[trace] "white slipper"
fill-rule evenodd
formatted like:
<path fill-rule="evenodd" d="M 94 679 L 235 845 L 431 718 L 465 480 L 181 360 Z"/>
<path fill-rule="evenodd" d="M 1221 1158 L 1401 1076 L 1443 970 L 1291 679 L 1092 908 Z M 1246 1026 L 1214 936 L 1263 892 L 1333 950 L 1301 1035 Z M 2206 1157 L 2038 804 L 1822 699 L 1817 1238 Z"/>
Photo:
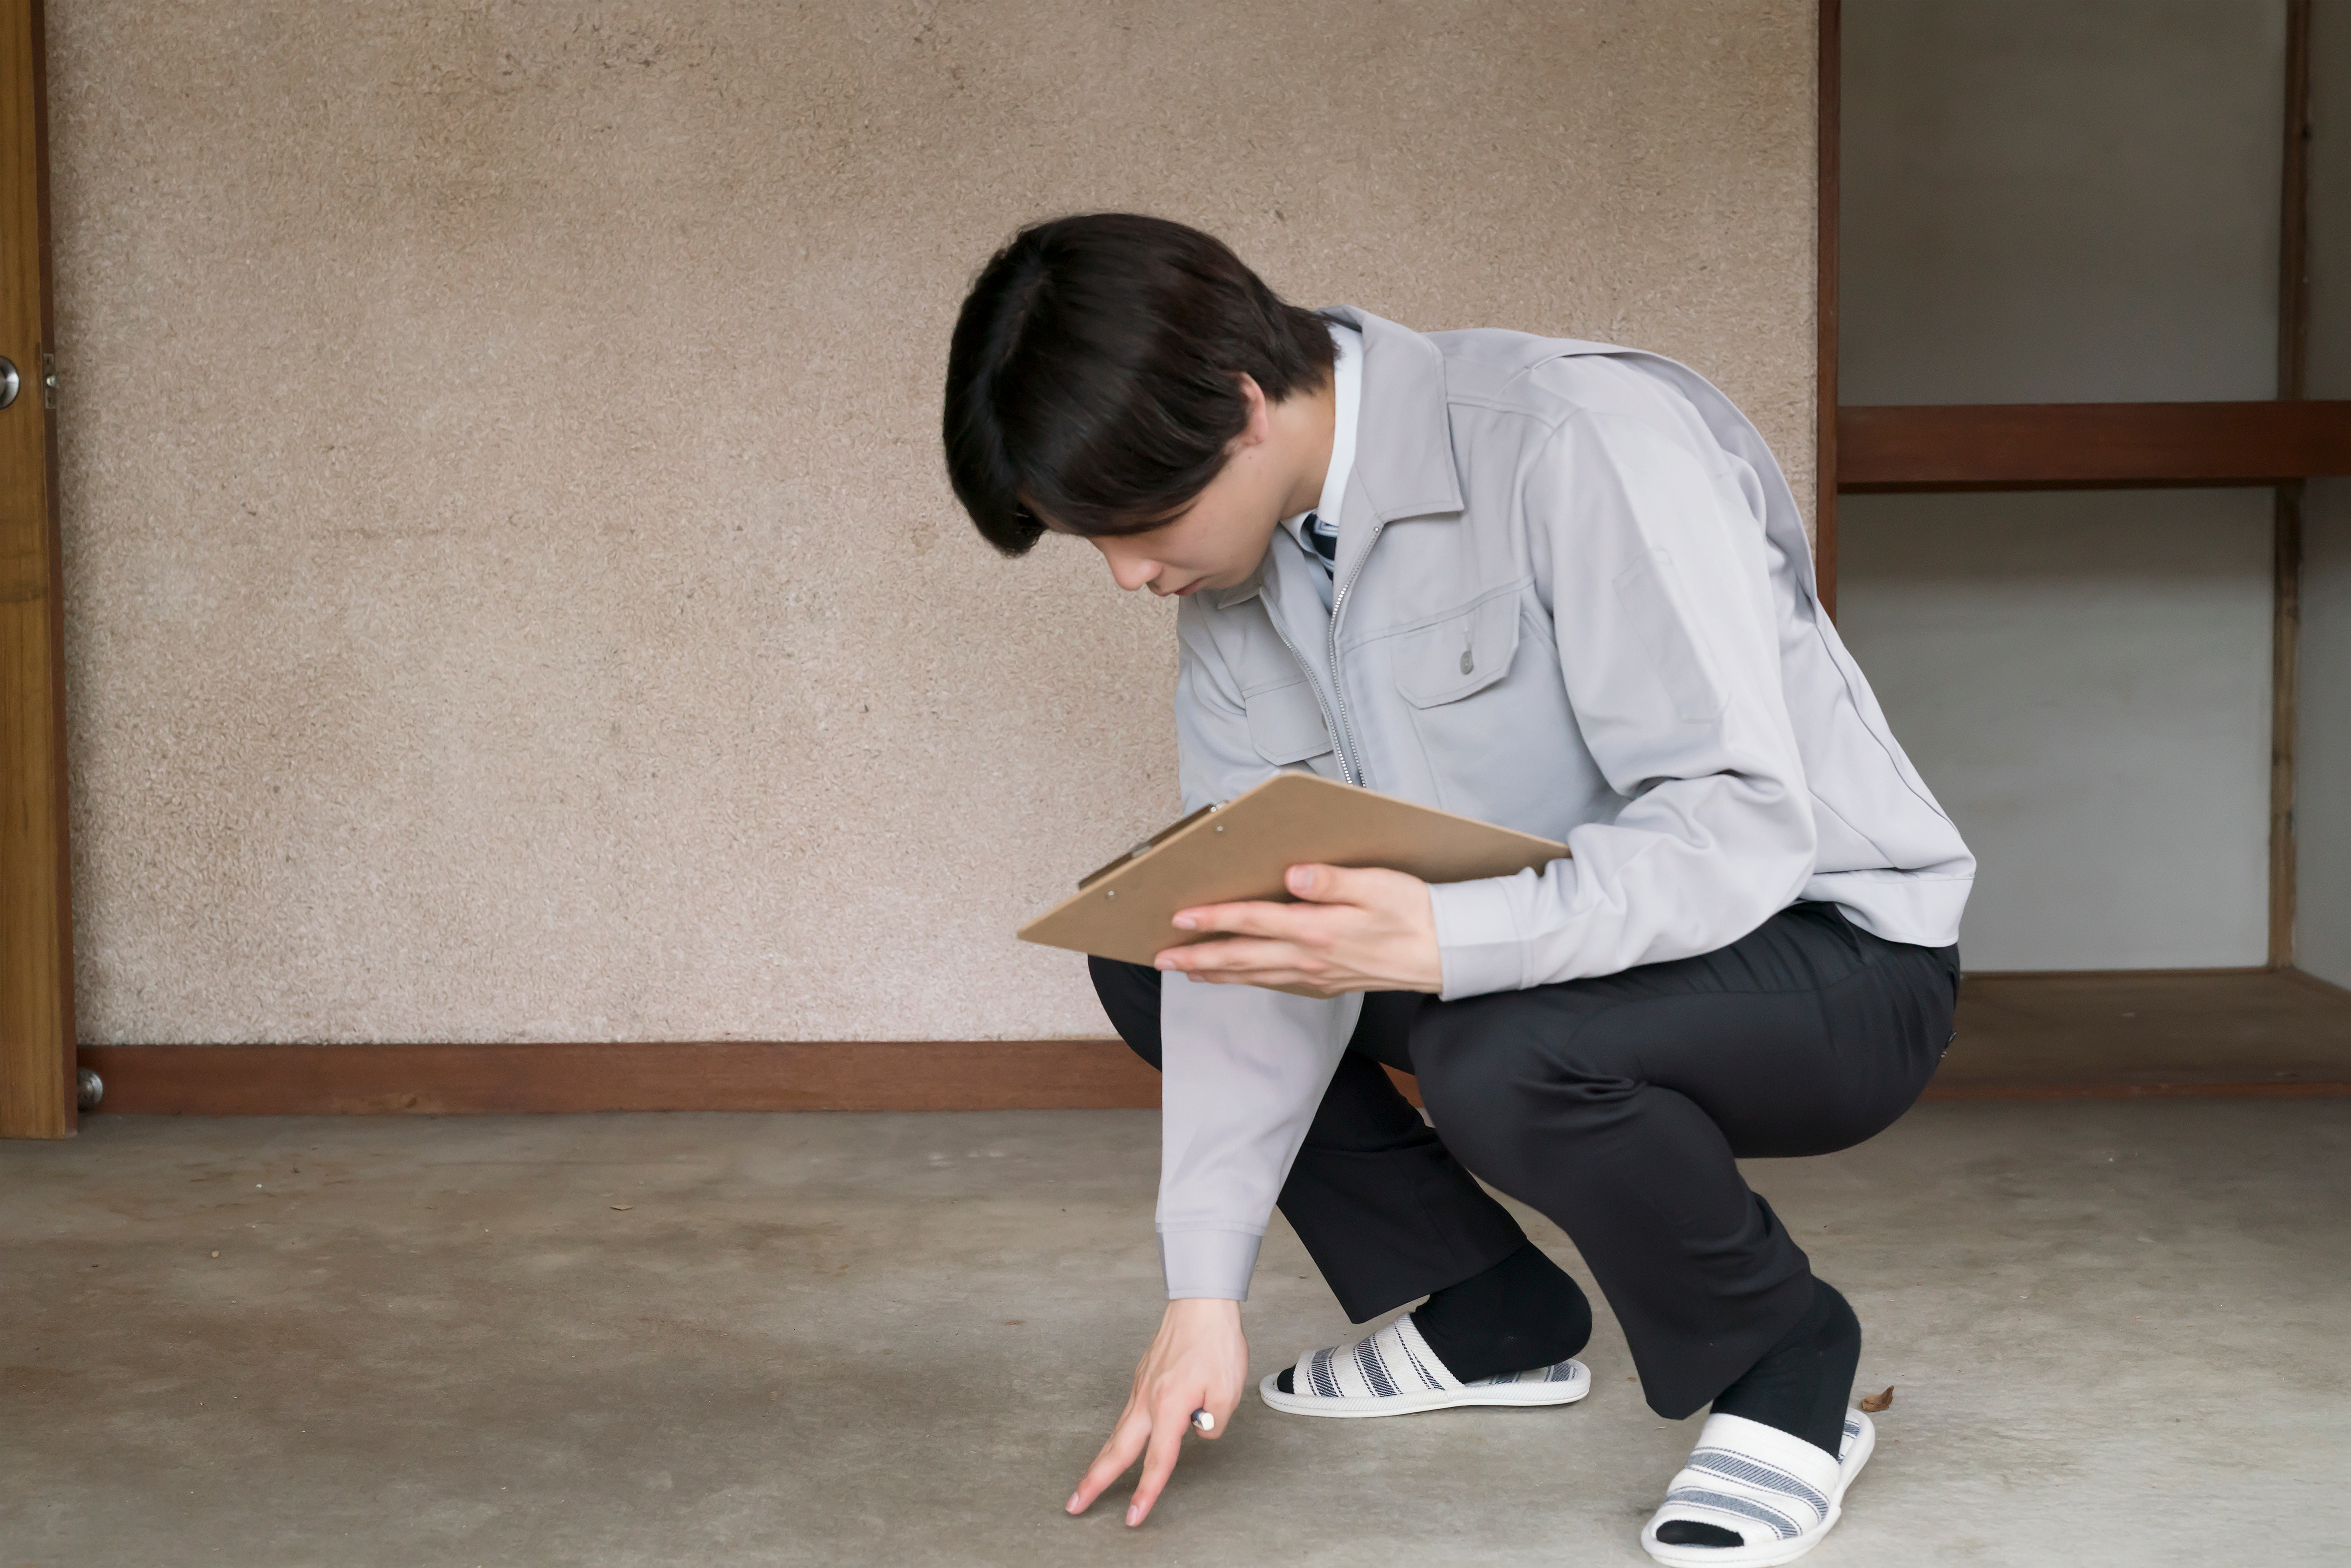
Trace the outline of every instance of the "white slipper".
<path fill-rule="evenodd" d="M 1843 1496 L 1875 1449 L 1874 1426 L 1860 1410 L 1847 1409 L 1838 1459 L 1792 1434 L 1731 1415 L 1709 1415 L 1688 1462 L 1673 1479 L 1665 1502 L 1644 1528 L 1639 1540 L 1652 1558 L 1673 1568 L 1766 1568 L 1792 1562 L 1818 1544 L 1841 1516 Z M 1666 1544 L 1656 1538 L 1658 1527 L 1675 1519 L 1712 1525 L 1739 1533 L 1745 1544 L 1734 1547 Z"/>
<path fill-rule="evenodd" d="M 1409 1414 L 1465 1406 L 1549 1406 L 1573 1403 L 1590 1392 L 1589 1371 L 1573 1358 L 1537 1369 L 1505 1373 L 1465 1384 L 1454 1376 L 1430 1349 L 1407 1313 L 1352 1344 L 1303 1353 L 1291 1371 L 1293 1393 L 1281 1392 L 1277 1373 L 1260 1380 L 1260 1396 L 1269 1406 L 1287 1413 L 1335 1417 L 1364 1417 Z"/>

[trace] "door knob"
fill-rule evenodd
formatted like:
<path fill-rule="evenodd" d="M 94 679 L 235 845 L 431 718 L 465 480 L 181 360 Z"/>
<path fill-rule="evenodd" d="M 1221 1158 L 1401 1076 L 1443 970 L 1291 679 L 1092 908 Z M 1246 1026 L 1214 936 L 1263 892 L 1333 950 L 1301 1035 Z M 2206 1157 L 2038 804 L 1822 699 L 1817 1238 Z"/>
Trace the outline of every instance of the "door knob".
<path fill-rule="evenodd" d="M 5 357 L 0 357 L 0 411 L 13 405 L 20 391 L 21 380 L 16 365 Z"/>

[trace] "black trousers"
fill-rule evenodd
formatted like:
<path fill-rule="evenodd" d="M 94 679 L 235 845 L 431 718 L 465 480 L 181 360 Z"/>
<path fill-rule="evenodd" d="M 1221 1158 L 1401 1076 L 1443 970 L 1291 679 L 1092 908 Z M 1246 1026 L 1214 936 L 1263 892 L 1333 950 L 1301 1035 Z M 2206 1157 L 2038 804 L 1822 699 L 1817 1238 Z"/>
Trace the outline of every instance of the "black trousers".
<path fill-rule="evenodd" d="M 1548 1216 L 1573 1239 L 1624 1329 L 1650 1406 L 1676 1420 L 1709 1403 L 1792 1328 L 1813 1296 L 1808 1258 L 1735 1166 L 1735 1159 L 1824 1154 L 1865 1141 L 1902 1115 L 1927 1085 L 1950 1037 L 1959 953 L 1884 941 L 1850 924 L 1833 904 L 1797 904 L 1719 951 L 1596 978 L 1444 1002 L 1413 993 L 1373 993 L 1280 1197 L 1280 1206 L 1353 1320 L 1361 1322 L 1480 1273 L 1525 1244 L 1523 1231 L 1471 1174 Z M 1091 959 L 1096 988 L 1115 1029 L 1155 1068 L 1161 1061 L 1157 970 Z M 1436 1128 L 1429 1127 L 1382 1072 L 1383 1064 L 1415 1072 Z"/>

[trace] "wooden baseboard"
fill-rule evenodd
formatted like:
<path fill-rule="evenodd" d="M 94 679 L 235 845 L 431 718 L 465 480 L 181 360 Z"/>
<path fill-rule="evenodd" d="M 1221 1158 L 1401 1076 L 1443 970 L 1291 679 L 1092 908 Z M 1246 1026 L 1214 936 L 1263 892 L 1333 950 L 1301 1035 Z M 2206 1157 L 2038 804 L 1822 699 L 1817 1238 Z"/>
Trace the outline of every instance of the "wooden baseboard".
<path fill-rule="evenodd" d="M 897 1111 L 1134 1108 L 1158 1104 L 1157 1075 L 1115 1039 L 994 1041 L 255 1045 L 141 1045 L 84 1047 L 78 1058 L 106 1083 L 99 1113 L 190 1115 L 473 1114 L 635 1111 Z"/>
<path fill-rule="evenodd" d="M 2200 970 L 1969 974 L 1961 986 L 1956 1040 L 1928 1095 L 1931 1098 L 2338 1097 L 2351 1092 L 2351 995 L 2295 969 Z"/>
<path fill-rule="evenodd" d="M 2166 1082 L 2002 1083 L 1977 1082 L 1932 1082 L 1920 1099 L 1931 1102 L 2102 1100 L 2152 1098 L 2331 1098 L 2351 1096 L 2351 1081 L 2243 1082 L 2217 1080 Z"/>
<path fill-rule="evenodd" d="M 648 1111 L 908 1111 L 1155 1108 L 1159 1077 L 1114 1038 L 1003 1041 L 256 1045 L 130 1045 L 83 1047 L 79 1061 L 106 1081 L 101 1113 L 204 1115 L 464 1114 Z M 2215 970 L 1970 975 L 1962 985 L 1958 1038 L 1926 1098 L 1943 1101 L 2351 1096 L 2351 994 L 2298 971 Z M 1394 1074 L 1408 1098 L 1420 1103 L 1413 1079 Z"/>

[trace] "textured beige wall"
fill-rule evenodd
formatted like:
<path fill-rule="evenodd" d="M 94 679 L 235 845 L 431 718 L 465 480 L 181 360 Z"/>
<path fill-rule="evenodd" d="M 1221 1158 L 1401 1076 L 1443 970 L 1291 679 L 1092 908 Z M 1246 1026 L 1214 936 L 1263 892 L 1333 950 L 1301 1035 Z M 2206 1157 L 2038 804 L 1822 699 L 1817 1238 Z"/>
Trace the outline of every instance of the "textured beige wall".
<path fill-rule="evenodd" d="M 1019 1037 L 1104 1030 L 1076 960 L 1015 944 L 1010 928 L 1174 806 L 1168 612 L 1117 595 L 1082 546 L 1000 563 L 954 511 L 935 452 L 936 385 L 953 309 L 983 256 L 1023 220 L 1076 209 L 1149 209 L 1217 231 L 1293 299 L 1358 304 L 1424 329 L 1481 323 L 1620 339 L 1689 359 L 1750 409 L 1810 494 L 1812 5 L 1801 3 L 1105 5 L 1101 3 L 495 5 L 51 0 L 50 29 L 82 1038 L 116 1041 Z"/>

